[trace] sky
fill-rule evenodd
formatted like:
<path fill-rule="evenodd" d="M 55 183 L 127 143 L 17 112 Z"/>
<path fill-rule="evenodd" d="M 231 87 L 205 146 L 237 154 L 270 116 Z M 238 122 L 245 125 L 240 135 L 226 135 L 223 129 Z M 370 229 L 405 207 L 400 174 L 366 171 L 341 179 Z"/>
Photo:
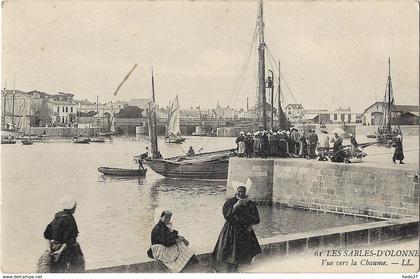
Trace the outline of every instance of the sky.
<path fill-rule="evenodd" d="M 258 11 L 258 1 L 28 1 L 19 0 L 2 2 L 2 87 L 26 91 L 38 90 L 50 93 L 67 92 L 75 94 L 75 98 L 95 101 L 98 95 L 100 102 L 151 97 L 151 68 L 154 68 L 156 101 L 164 106 L 177 95 L 182 108 L 194 107 L 211 108 L 217 105 L 245 108 L 248 97 L 250 106 L 255 105 L 256 93 L 257 57 L 255 47 L 251 49 Z M 388 75 L 388 57 L 391 57 L 391 72 L 396 104 L 419 104 L 419 14 L 417 1 L 267 1 L 264 5 L 265 39 L 272 56 L 281 63 L 283 103 L 302 103 L 305 109 L 335 109 L 339 107 L 349 107 L 356 112 L 361 112 L 376 100 L 382 100 Z M 137 62 L 137 67 L 115 97 L 113 93 L 124 77 Z M 277 74 L 275 66 L 267 57 L 266 66 Z"/>

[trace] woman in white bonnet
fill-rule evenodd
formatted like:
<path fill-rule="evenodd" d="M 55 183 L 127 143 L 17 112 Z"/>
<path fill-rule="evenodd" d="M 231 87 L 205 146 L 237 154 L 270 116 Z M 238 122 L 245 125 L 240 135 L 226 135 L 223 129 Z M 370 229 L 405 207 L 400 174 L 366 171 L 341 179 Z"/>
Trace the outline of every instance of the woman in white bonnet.
<path fill-rule="evenodd" d="M 76 209 L 77 203 L 75 199 L 67 195 L 60 198 L 59 203 L 62 210 L 56 213 L 54 218 L 48 225 L 44 233 L 44 237 L 49 240 L 50 246 L 49 257 L 50 255 L 49 272 L 84 272 L 85 268 L 85 263 L 82 251 L 76 239 L 79 233 L 77 225 L 73 215 Z"/>

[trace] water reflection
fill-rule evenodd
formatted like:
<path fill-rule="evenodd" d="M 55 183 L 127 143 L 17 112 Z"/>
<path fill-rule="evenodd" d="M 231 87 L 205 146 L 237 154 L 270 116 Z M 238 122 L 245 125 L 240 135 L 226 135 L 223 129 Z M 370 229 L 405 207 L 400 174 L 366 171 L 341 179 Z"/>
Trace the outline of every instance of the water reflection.
<path fill-rule="evenodd" d="M 78 202 L 78 208 L 75 215 L 80 233 L 79 240 L 86 258 L 88 268 L 94 267 L 96 262 L 106 262 L 106 265 L 117 265 L 147 259 L 146 252 L 150 243 L 150 232 L 162 210 L 169 209 L 174 212 L 174 226 L 186 236 L 192 245 L 201 249 L 212 249 L 225 221 L 222 214 L 222 207 L 226 199 L 226 181 L 185 180 L 164 178 L 152 171 L 148 171 L 146 177 L 127 178 L 98 175 L 98 166 L 105 166 L 123 168 L 135 168 L 131 158 L 144 150 L 146 143 L 141 141 L 126 141 L 115 139 L 105 144 L 80 146 L 67 141 L 56 141 L 34 145 L 29 148 L 22 148 L 21 145 L 2 147 L 1 201 L 2 205 L 2 267 L 6 270 L 17 272 L 33 272 L 40 254 L 44 249 L 43 231 L 57 210 L 55 203 L 64 193 L 74 196 Z M 259 205 L 261 224 L 254 228 L 259 238 L 269 236 L 358 223 L 366 220 L 347 217 L 318 214 L 311 212 Z M 234 140 L 230 138 L 212 138 L 206 147 L 206 151 L 229 148 Z M 170 146 L 162 144 L 162 153 L 166 156 L 179 155 L 181 151 L 178 146 Z M 203 139 L 191 138 L 189 144 L 195 146 L 204 145 Z M 36 164 L 27 158 L 37 158 Z"/>

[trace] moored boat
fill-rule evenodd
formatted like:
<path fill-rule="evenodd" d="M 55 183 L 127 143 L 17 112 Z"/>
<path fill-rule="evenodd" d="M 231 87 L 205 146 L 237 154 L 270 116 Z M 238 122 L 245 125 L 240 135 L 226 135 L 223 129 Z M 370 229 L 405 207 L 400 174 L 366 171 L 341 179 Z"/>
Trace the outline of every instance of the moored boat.
<path fill-rule="evenodd" d="M 16 142 L 16 140 L 12 138 L 2 138 L 1 140 L 1 144 L 15 144 Z"/>
<path fill-rule="evenodd" d="M 29 137 L 28 139 L 24 139 L 21 141 L 23 145 L 32 145 L 33 143 L 33 142 Z"/>
<path fill-rule="evenodd" d="M 90 139 L 86 137 L 74 137 L 73 139 L 73 143 L 82 144 L 88 144 L 90 143 Z"/>
<path fill-rule="evenodd" d="M 180 156 L 163 159 L 153 159 L 145 160 L 143 163 L 149 166 L 155 172 L 165 177 L 176 178 L 203 179 L 227 179 L 228 173 L 229 157 L 235 156 L 234 149 L 228 149 L 230 150 L 225 150 L 213 152 L 198 154 L 190 156 Z"/>
<path fill-rule="evenodd" d="M 98 171 L 106 175 L 121 176 L 145 176 L 147 169 L 128 169 L 116 168 L 104 167 L 100 167 L 99 166 Z"/>
<path fill-rule="evenodd" d="M 397 136 L 402 134 L 398 121 L 396 121 L 395 102 L 394 97 L 391 77 L 390 70 L 390 58 L 388 58 L 389 70 L 385 93 L 384 98 L 384 104 L 382 112 L 383 117 L 381 118 L 381 122 L 376 133 L 376 138 L 377 142 L 384 144 L 390 147 L 392 143 L 396 142 Z"/>
<path fill-rule="evenodd" d="M 91 138 L 90 141 L 90 142 L 101 143 L 105 142 L 105 138 L 103 137 L 93 137 L 95 138 Z"/>

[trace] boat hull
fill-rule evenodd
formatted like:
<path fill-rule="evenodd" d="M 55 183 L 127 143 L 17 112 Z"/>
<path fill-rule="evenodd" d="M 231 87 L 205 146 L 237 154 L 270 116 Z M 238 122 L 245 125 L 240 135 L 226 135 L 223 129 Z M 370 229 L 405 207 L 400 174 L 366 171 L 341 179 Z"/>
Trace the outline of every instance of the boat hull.
<path fill-rule="evenodd" d="M 165 143 L 173 143 L 178 144 L 182 143 L 186 140 L 185 138 L 175 137 L 168 137 L 164 139 Z"/>
<path fill-rule="evenodd" d="M 135 169 L 128 169 L 114 168 L 104 167 L 100 167 L 99 166 L 98 171 L 106 175 L 121 176 L 145 176 L 147 169 L 141 169 L 143 170 Z"/>
<path fill-rule="evenodd" d="M 88 138 L 73 138 L 73 143 L 80 144 L 88 144 L 90 143 L 90 139 Z"/>
<path fill-rule="evenodd" d="M 144 161 L 144 164 L 147 164 L 152 170 L 161 175 L 165 177 L 174 178 L 202 179 L 227 179 L 228 173 L 229 159 L 225 159 L 212 162 L 188 163 L 182 163 L 174 162 L 166 160 L 158 160 Z"/>
<path fill-rule="evenodd" d="M 10 139 L 2 139 L 1 142 L 1 144 L 16 144 L 16 140 Z"/>

